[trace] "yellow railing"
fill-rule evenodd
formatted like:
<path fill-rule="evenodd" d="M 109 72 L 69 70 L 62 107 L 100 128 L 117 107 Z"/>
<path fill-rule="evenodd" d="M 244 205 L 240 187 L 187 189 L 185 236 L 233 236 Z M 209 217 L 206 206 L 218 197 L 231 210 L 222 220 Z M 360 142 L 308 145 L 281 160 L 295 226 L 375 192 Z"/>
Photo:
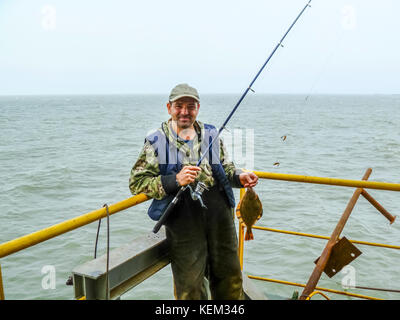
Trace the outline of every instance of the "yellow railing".
<path fill-rule="evenodd" d="M 104 207 L 85 214 L 21 237 L 0 244 L 0 259 L 11 254 L 27 248 L 83 226 L 105 217 L 107 213 Z M 379 189 L 383 190 L 400 191 L 400 184 L 381 182 L 370 181 L 352 180 L 308 176 L 254 171 L 258 178 L 288 181 L 323 184 L 349 187 Z M 150 199 L 142 193 L 109 206 L 109 214 L 111 215 L 146 201 Z M 243 267 L 243 224 L 239 223 L 239 254 L 241 257 L 241 264 Z M 4 299 L 4 294 L 2 282 L 1 266 L 0 268 L 0 299 Z M 391 247 L 397 249 L 400 247 L 377 244 L 373 244 L 378 246 Z M 289 233 L 294 234 L 294 232 L 285 231 L 284 233 Z M 315 237 L 325 238 L 326 237 L 313 235 Z M 277 229 L 273 232 L 280 232 Z M 395 220 L 391 216 L 392 222 Z M 243 195 L 243 189 L 240 194 Z"/>
<path fill-rule="evenodd" d="M 253 229 L 255 229 L 267 231 L 287 234 L 299 236 L 314 238 L 329 240 L 331 238 L 327 236 L 326 236 L 311 234 L 292 231 L 276 229 L 265 227 L 257 226 L 253 226 L 252 230 Z M 348 239 L 352 243 L 371 246 L 387 248 L 396 249 L 400 249 L 400 246 L 394 245 L 385 244 L 369 242 L 365 241 L 354 240 Z"/>
<path fill-rule="evenodd" d="M 0 244 L 0 259 L 11 254 L 32 246 L 62 234 L 78 228 L 105 217 L 107 216 L 106 208 L 103 208 L 96 210 L 49 227 L 27 235 L 15 239 L 4 243 Z M 120 202 L 108 206 L 110 215 L 134 206 L 149 199 L 146 195 L 140 193 L 139 195 L 131 197 Z"/>
<path fill-rule="evenodd" d="M 319 235 L 303 233 L 269 228 L 257 226 L 253 226 L 252 230 L 253 229 L 268 231 L 299 236 L 315 238 L 320 239 L 329 240 L 329 237 Z M 378 298 L 365 295 L 357 294 L 345 291 L 341 291 L 337 290 L 320 287 L 317 286 L 315 289 L 332 293 L 342 295 L 364 299 L 375 300 L 382 300 Z M 251 279 L 277 283 L 281 284 L 301 287 L 305 287 L 307 285 L 288 281 L 281 280 L 249 275 L 248 277 Z M 367 242 L 365 241 L 349 240 L 350 242 L 359 244 L 364 245 L 380 247 L 388 248 L 393 249 L 400 249 L 400 246 L 391 245 L 376 243 Z M 240 262 L 243 270 L 243 248 L 244 246 L 242 241 L 244 233 L 244 224 L 241 222 L 239 226 L 239 248 L 241 248 L 239 251 Z M 305 300 L 309 300 L 312 296 L 311 295 Z"/>
<path fill-rule="evenodd" d="M 315 289 L 322 291 L 324 291 L 336 294 L 348 296 L 362 299 L 375 300 L 382 300 L 382 299 L 365 295 L 358 294 L 332 289 L 317 286 Z M 256 280 L 258 280 L 287 285 L 301 287 L 306 287 L 306 285 L 304 284 L 287 281 L 281 280 L 262 277 L 250 275 L 249 274 L 248 278 Z"/>
<path fill-rule="evenodd" d="M 335 178 L 321 177 L 309 176 L 290 174 L 285 174 L 266 172 L 257 171 L 253 171 L 259 178 L 277 180 L 308 183 L 341 186 L 360 188 L 377 189 L 381 190 L 400 191 L 400 184 L 396 183 L 379 182 L 375 181 L 352 180 Z"/>
<path fill-rule="evenodd" d="M 265 172 L 253 171 L 259 178 L 299 182 L 331 185 L 351 187 L 356 187 L 363 196 L 379 211 L 389 220 L 392 225 L 396 217 L 387 212 L 371 195 L 363 189 L 366 188 L 395 191 L 400 191 L 400 184 L 360 180 L 351 180 L 331 178 L 326 178 L 306 176 Z M 318 235 L 270 228 L 257 226 L 252 227 L 255 229 L 293 235 L 322 239 L 327 240 L 332 240 L 331 237 Z M 239 238 L 238 253 L 242 270 L 243 270 L 244 235 L 245 224 L 238 213 L 239 225 Z M 315 289 L 364 299 L 379 300 L 378 298 L 342 291 L 324 288 L 315 286 Z M 286 285 L 292 285 L 306 288 L 306 285 L 282 280 L 272 279 L 249 275 L 250 279 L 260 280 L 278 283 Z M 365 245 L 388 248 L 395 249 L 400 249 L 400 246 L 376 243 L 354 240 L 349 240 L 350 242 Z M 314 291 L 304 299 L 308 300 L 317 293 L 327 297 L 318 291 Z M 240 198 L 244 197 L 245 189 L 240 189 Z M 368 177 L 372 170 L 368 168 L 366 175 Z M 343 228 L 345 222 L 342 222 L 341 228 Z"/>
<path fill-rule="evenodd" d="M 328 296 L 321 292 L 317 290 L 313 292 L 307 297 L 306 301 L 307 300 L 310 300 L 312 296 L 317 295 L 315 294 L 319 294 L 323 296 L 326 300 L 330 300 Z"/>
<path fill-rule="evenodd" d="M 105 218 L 107 214 L 105 206 L 103 208 L 96 210 L 49 227 L 21 237 L 12 240 L 4 243 L 0 244 L 0 259 L 11 254 L 27 248 L 60 235 L 78 228 L 100 219 Z M 108 206 L 110 215 L 126 209 L 148 200 L 150 199 L 144 194 L 140 194 Z M 4 290 L 2 280 L 1 265 L 0 267 L 0 300 L 4 300 Z"/>

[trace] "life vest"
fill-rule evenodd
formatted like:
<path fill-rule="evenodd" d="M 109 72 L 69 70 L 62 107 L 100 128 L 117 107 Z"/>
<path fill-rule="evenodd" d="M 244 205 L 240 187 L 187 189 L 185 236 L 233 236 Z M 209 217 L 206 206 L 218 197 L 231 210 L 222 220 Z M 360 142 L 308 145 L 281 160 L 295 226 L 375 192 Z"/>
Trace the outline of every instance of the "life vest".
<path fill-rule="evenodd" d="M 158 161 L 160 173 L 162 175 L 178 174 L 183 166 L 183 153 L 174 144 L 170 142 L 166 134 L 163 130 L 163 126 L 161 126 L 161 130 L 157 130 L 146 137 L 146 139 L 153 147 Z M 225 193 L 229 202 L 231 208 L 235 208 L 235 200 L 233 190 L 220 161 L 219 152 L 219 142 L 217 138 L 215 144 L 210 147 L 208 155 L 204 158 L 207 159 L 212 169 L 213 176 L 217 183 L 221 186 Z M 148 214 L 152 220 L 158 221 L 169 204 L 175 196 L 175 194 L 170 194 L 160 200 L 153 199 L 151 204 L 148 210 Z M 213 126 L 208 124 L 204 124 L 204 132 L 203 141 L 199 141 L 202 145 L 201 149 L 206 150 L 218 133 L 218 130 Z"/>

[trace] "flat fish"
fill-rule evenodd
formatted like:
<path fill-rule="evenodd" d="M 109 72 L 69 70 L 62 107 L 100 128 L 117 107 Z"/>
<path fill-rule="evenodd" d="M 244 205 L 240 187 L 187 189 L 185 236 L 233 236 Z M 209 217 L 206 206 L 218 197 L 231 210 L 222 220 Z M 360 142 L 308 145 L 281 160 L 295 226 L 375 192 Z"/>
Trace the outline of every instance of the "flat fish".
<path fill-rule="evenodd" d="M 236 213 L 238 217 L 242 219 L 247 229 L 245 237 L 245 240 L 253 240 L 254 238 L 252 231 L 252 226 L 262 217 L 263 211 L 262 204 L 258 196 L 252 188 L 247 188 L 245 195 L 243 197 L 239 203 L 236 209 Z"/>

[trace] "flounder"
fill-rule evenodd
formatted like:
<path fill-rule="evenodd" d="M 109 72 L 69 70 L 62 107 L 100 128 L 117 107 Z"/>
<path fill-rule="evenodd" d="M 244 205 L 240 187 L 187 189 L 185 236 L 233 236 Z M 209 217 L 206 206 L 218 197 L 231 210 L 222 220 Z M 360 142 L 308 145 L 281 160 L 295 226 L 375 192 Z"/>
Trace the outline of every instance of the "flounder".
<path fill-rule="evenodd" d="M 242 219 L 247 228 L 246 234 L 245 236 L 245 240 L 250 240 L 254 239 L 252 231 L 252 227 L 255 223 L 257 221 L 262 217 L 263 211 L 262 204 L 258 196 L 252 188 L 247 188 L 247 189 L 245 194 L 237 206 L 236 211 L 237 217 Z"/>

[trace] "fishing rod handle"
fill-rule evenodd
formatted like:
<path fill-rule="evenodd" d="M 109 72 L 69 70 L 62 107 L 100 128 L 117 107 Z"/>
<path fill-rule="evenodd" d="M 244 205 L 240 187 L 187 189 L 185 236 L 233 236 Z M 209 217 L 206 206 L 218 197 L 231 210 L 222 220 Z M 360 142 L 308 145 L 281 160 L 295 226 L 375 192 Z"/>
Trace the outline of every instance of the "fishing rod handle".
<path fill-rule="evenodd" d="M 168 217 L 173 210 L 175 206 L 178 201 L 180 196 L 186 188 L 188 186 L 182 186 L 181 188 L 173 199 L 169 204 L 168 206 L 156 224 L 153 229 L 153 233 L 158 233 L 161 227 L 165 222 Z"/>

